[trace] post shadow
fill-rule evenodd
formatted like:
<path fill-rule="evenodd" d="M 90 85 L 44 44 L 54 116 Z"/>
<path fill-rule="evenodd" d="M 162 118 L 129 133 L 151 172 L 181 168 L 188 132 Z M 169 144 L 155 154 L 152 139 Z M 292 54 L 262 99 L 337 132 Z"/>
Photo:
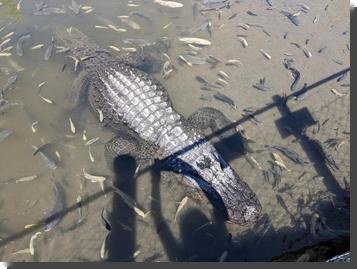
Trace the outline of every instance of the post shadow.
<path fill-rule="evenodd" d="M 133 210 L 114 192 L 113 195 L 113 201 L 111 214 L 108 218 L 112 229 L 108 235 L 107 242 L 108 257 L 107 261 L 134 261 L 133 253 L 136 251 L 135 246 L 136 237 L 135 232 L 136 220 L 136 216 Z M 119 155 L 114 159 L 113 166 L 115 177 L 113 181 L 113 185 L 134 199 L 136 199 L 136 184 L 137 186 L 136 178 L 134 177 L 137 164 L 134 158 L 129 155 Z"/>

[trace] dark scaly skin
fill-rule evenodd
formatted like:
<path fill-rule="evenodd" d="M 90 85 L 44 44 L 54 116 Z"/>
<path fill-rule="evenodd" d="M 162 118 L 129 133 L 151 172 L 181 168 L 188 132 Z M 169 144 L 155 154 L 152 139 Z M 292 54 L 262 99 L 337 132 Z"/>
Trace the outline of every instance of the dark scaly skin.
<path fill-rule="evenodd" d="M 85 72 L 88 85 L 88 98 L 90 106 L 95 113 L 103 112 L 104 121 L 117 129 L 121 129 L 124 124 L 142 140 L 160 150 L 162 158 L 161 164 L 164 170 L 172 171 L 184 176 L 185 184 L 190 186 L 194 190 L 206 196 L 213 206 L 221 212 L 224 217 L 233 222 L 243 225 L 254 223 L 260 215 L 261 206 L 255 194 L 250 188 L 229 165 L 222 157 L 213 146 L 195 127 L 186 120 L 174 109 L 167 93 L 163 86 L 153 77 L 132 66 L 129 61 L 111 56 L 109 52 L 100 48 L 86 36 L 76 29 L 72 29 L 60 37 L 67 47 L 71 49 L 70 54 L 81 61 L 81 67 Z M 115 140 L 111 145 L 106 147 L 112 151 L 113 156 L 122 152 L 121 144 L 126 142 L 118 142 L 115 146 Z"/>

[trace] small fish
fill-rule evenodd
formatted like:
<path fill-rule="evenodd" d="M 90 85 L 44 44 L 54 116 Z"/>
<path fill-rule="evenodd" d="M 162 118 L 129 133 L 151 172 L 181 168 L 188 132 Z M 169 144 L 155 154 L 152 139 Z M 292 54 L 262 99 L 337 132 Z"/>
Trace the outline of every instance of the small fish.
<path fill-rule="evenodd" d="M 272 154 L 275 161 L 274 162 L 274 163 L 287 170 L 288 171 L 290 171 L 286 166 L 283 161 L 279 154 L 274 152 Z"/>
<path fill-rule="evenodd" d="M 171 22 L 169 23 L 165 25 L 164 25 L 162 29 L 165 30 L 166 29 L 174 23 Z"/>
<path fill-rule="evenodd" d="M 34 175 L 32 176 L 21 177 L 21 178 L 15 180 L 16 184 L 18 182 L 26 182 L 31 181 L 39 177 L 37 176 L 39 175 Z"/>
<path fill-rule="evenodd" d="M 271 37 L 271 34 L 265 30 L 264 29 L 262 30 L 267 36 Z"/>
<path fill-rule="evenodd" d="M 175 223 L 177 218 L 177 217 L 180 211 L 181 211 L 188 201 L 188 197 L 186 195 L 181 201 L 179 205 L 175 214 L 174 221 Z"/>
<path fill-rule="evenodd" d="M 311 58 L 312 56 L 311 52 L 306 48 L 304 48 L 303 51 L 305 55 L 307 58 Z"/>
<path fill-rule="evenodd" d="M 299 154 L 291 149 L 288 148 L 283 146 L 273 145 L 272 146 L 268 146 L 270 147 L 280 151 L 282 153 L 291 160 L 296 163 L 301 164 L 305 164 L 306 162 L 305 160 L 301 158 Z"/>
<path fill-rule="evenodd" d="M 36 232 L 35 234 L 31 236 L 29 246 L 30 253 L 33 257 L 35 253 L 34 246 L 35 239 L 41 234 L 43 233 L 40 232 Z"/>
<path fill-rule="evenodd" d="M 59 161 L 61 161 L 61 156 L 59 152 L 57 151 L 55 151 L 55 154 Z"/>
<path fill-rule="evenodd" d="M 337 96 L 341 97 L 347 95 L 346 93 L 341 93 L 335 89 L 333 88 L 332 87 L 331 92 Z"/>
<path fill-rule="evenodd" d="M 8 57 L 12 55 L 12 53 L 4 52 L 0 52 L 0 57 Z"/>
<path fill-rule="evenodd" d="M 236 59 L 229 59 L 231 60 L 227 60 L 226 65 L 234 65 L 238 66 L 238 64 L 241 64 L 241 61 Z"/>
<path fill-rule="evenodd" d="M 106 26 L 98 25 L 95 25 L 95 28 L 100 29 L 110 29 Z"/>
<path fill-rule="evenodd" d="M 44 60 L 48 61 L 52 55 L 52 53 L 54 45 L 54 37 L 52 37 L 50 45 L 48 47 L 45 52 L 44 56 Z"/>
<path fill-rule="evenodd" d="M 23 45 L 25 41 L 31 38 L 31 34 L 29 32 L 28 34 L 21 36 L 18 40 L 16 44 L 16 51 L 18 55 L 18 56 L 22 56 L 23 54 Z"/>
<path fill-rule="evenodd" d="M 31 250 L 28 248 L 24 249 L 22 249 L 14 252 L 12 253 L 11 254 L 11 255 L 24 254 L 31 254 Z"/>
<path fill-rule="evenodd" d="M 82 136 L 82 140 L 85 141 L 87 141 L 86 130 L 83 130 Z"/>
<path fill-rule="evenodd" d="M 102 260 L 106 259 L 107 253 L 106 244 L 107 236 L 106 236 L 101 246 L 100 253 L 100 257 Z"/>
<path fill-rule="evenodd" d="M 228 255 L 228 251 L 226 249 L 221 255 L 218 260 L 218 262 L 223 262 L 227 259 Z"/>
<path fill-rule="evenodd" d="M 219 100 L 225 103 L 226 103 L 231 106 L 235 109 L 237 109 L 237 106 L 233 100 L 227 96 L 219 92 L 218 92 L 213 95 L 215 99 Z"/>
<path fill-rule="evenodd" d="M 40 122 L 37 121 L 35 121 L 31 123 L 31 129 L 33 133 L 37 133 L 36 132 L 38 128 L 38 123 Z"/>
<path fill-rule="evenodd" d="M 58 182 L 57 181 L 53 183 L 54 185 L 53 189 L 54 197 L 54 202 L 53 206 L 51 210 L 47 215 L 45 222 L 46 225 L 44 230 L 47 232 L 49 231 L 57 225 L 60 221 L 62 217 L 61 213 L 65 210 L 65 194 L 62 185 Z"/>
<path fill-rule="evenodd" d="M 82 169 L 84 177 L 94 183 L 98 183 L 102 185 L 106 179 L 106 177 L 102 176 L 100 176 L 89 174 L 85 171 L 85 168 Z M 104 184 L 102 188 L 104 191 Z"/>
<path fill-rule="evenodd" d="M 9 39 L 5 39 L 1 44 L 0 42 L 0 50 L 2 51 L 4 50 L 1 50 L 3 46 L 10 42 L 11 40 L 11 38 L 7 38 Z"/>
<path fill-rule="evenodd" d="M 128 206 L 134 210 L 134 212 L 143 218 L 145 218 L 150 212 L 145 213 L 140 209 L 137 206 L 137 205 L 136 201 L 129 196 L 125 193 L 119 189 L 115 187 L 112 184 L 112 187 L 115 193 L 117 193 Z"/>
<path fill-rule="evenodd" d="M 38 88 L 40 88 L 46 84 L 46 82 L 41 82 L 38 86 Z"/>
<path fill-rule="evenodd" d="M 108 47 L 114 50 L 119 52 L 120 50 L 121 49 L 117 47 L 112 45 L 109 45 Z"/>
<path fill-rule="evenodd" d="M 9 137 L 13 132 L 13 130 L 11 129 L 6 129 L 2 131 L 0 131 L 0 141 L 1 141 Z"/>
<path fill-rule="evenodd" d="M 104 217 L 104 213 L 105 209 L 103 208 L 101 212 L 101 219 L 104 226 L 108 231 L 112 231 L 110 230 L 112 229 L 110 224 L 108 220 Z"/>
<path fill-rule="evenodd" d="M 201 46 L 210 46 L 211 44 L 211 42 L 205 39 L 190 37 L 180 37 L 179 39 L 180 41 L 185 43 L 187 44 L 191 44 Z"/>
<path fill-rule="evenodd" d="M 285 203 L 282 197 L 278 194 L 276 194 L 276 198 L 278 202 L 284 210 L 288 212 L 289 211 L 288 208 Z"/>
<path fill-rule="evenodd" d="M 39 44 L 34 46 L 30 49 L 32 50 L 39 49 L 44 47 L 44 44 Z"/>
<path fill-rule="evenodd" d="M 259 16 L 257 14 L 252 12 L 248 10 L 247 13 L 248 15 L 253 16 Z"/>
<path fill-rule="evenodd" d="M 259 170 L 263 170 L 263 169 L 259 163 L 258 162 L 253 156 L 249 155 L 248 158 L 257 166 Z"/>
<path fill-rule="evenodd" d="M 136 48 L 126 47 L 122 47 L 122 51 L 123 50 L 127 52 L 135 52 L 138 50 Z"/>
<path fill-rule="evenodd" d="M 179 55 L 178 59 L 179 59 L 185 63 L 189 66 L 192 67 L 192 63 L 189 62 L 184 56 L 180 55 Z"/>
<path fill-rule="evenodd" d="M 15 32 L 9 32 L 9 33 L 2 37 L 1 39 L 3 40 L 7 39 L 12 36 Z"/>
<path fill-rule="evenodd" d="M 224 79 L 229 79 L 229 78 L 228 74 L 221 70 L 218 72 L 218 75 L 222 77 Z"/>
<path fill-rule="evenodd" d="M 69 6 L 67 7 L 75 13 L 75 14 L 79 14 L 80 8 L 81 10 L 81 5 L 79 5 L 73 0 L 71 2 L 71 6 Z"/>
<path fill-rule="evenodd" d="M 317 16 L 315 16 L 313 20 L 314 25 L 316 23 L 318 19 L 317 20 Z"/>
<path fill-rule="evenodd" d="M 297 16 L 293 16 L 293 14 L 285 11 L 281 11 L 281 13 L 287 17 L 295 26 L 299 26 L 300 24 L 300 23 Z"/>
<path fill-rule="evenodd" d="M 51 99 L 43 97 L 42 95 L 38 94 L 39 97 L 47 103 L 49 104 L 53 104 L 53 101 Z"/>
<path fill-rule="evenodd" d="M 262 49 L 260 49 L 260 51 L 269 61 L 271 58 L 271 56 L 266 52 Z"/>
<path fill-rule="evenodd" d="M 248 44 L 247 40 L 243 37 L 238 37 L 238 38 L 245 49 L 247 47 L 248 45 Z"/>
<path fill-rule="evenodd" d="M 74 124 L 71 118 L 72 117 L 69 117 L 70 129 L 73 134 L 77 133 L 76 132 L 76 129 Z"/>
<path fill-rule="evenodd" d="M 158 0 L 154 0 L 154 2 L 162 6 L 168 7 L 171 8 L 180 8 L 184 6 L 182 3 L 171 1 Z"/>
<path fill-rule="evenodd" d="M 267 4 L 272 7 L 273 5 L 273 0 L 266 0 Z"/>
<path fill-rule="evenodd" d="M 96 162 L 95 161 L 95 160 L 91 152 L 90 147 L 90 145 L 88 151 L 89 157 L 92 163 Z"/>
<path fill-rule="evenodd" d="M 244 23 L 238 23 L 238 25 L 236 26 L 243 28 L 244 30 L 248 30 L 250 27 L 248 24 Z"/>
<path fill-rule="evenodd" d="M 103 122 L 104 118 L 102 110 L 98 109 L 97 112 L 98 110 L 99 117 L 99 121 L 102 122 Z"/>
<path fill-rule="evenodd" d="M 99 137 L 98 137 L 91 139 L 84 144 L 87 146 L 91 145 L 99 140 Z"/>
<path fill-rule="evenodd" d="M 8 79 L 6 83 L 2 88 L 2 89 L 0 93 L 0 97 L 5 95 L 7 91 L 9 91 L 16 82 L 18 77 L 16 76 L 18 75 L 14 75 L 12 76 Z"/>
<path fill-rule="evenodd" d="M 32 146 L 33 152 L 38 152 L 38 153 L 41 157 L 46 163 L 47 167 L 49 167 L 51 169 L 55 170 L 57 167 L 57 165 L 55 161 L 40 150 L 39 149 L 39 148 L 33 145 Z"/>
<path fill-rule="evenodd" d="M 117 32 L 127 32 L 127 30 L 123 28 L 119 28 L 113 25 L 109 24 L 107 25 L 108 27 L 109 28 Z"/>
<path fill-rule="evenodd" d="M 140 25 L 137 23 L 129 19 L 125 18 L 120 18 L 122 21 L 123 22 L 130 26 L 132 29 L 137 30 L 141 29 Z"/>
<path fill-rule="evenodd" d="M 232 14 L 232 15 L 228 17 L 228 20 L 230 20 L 234 18 L 239 14 L 237 13 L 236 13 Z"/>
<path fill-rule="evenodd" d="M 24 0 L 21 0 L 17 3 L 16 8 L 19 12 L 20 11 L 22 2 Z"/>

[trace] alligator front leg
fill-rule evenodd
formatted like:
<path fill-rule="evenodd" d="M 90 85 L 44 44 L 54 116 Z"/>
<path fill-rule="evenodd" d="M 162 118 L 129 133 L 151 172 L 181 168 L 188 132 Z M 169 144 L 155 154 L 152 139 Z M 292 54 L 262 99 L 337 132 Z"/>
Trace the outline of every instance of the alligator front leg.
<path fill-rule="evenodd" d="M 253 151 L 245 138 L 240 133 L 236 131 L 234 123 L 227 118 L 222 112 L 216 109 L 208 107 L 204 107 L 199 109 L 191 115 L 188 119 L 188 123 L 197 128 L 203 131 L 209 129 L 213 132 L 208 135 L 212 138 L 218 151 L 221 152 L 225 159 L 229 160 L 237 156 L 235 155 L 241 155 L 247 152 L 251 152 Z"/>

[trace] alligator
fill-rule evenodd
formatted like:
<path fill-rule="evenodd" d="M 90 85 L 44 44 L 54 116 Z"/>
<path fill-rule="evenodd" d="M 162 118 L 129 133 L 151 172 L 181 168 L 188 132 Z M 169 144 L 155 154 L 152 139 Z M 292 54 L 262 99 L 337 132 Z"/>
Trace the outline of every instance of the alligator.
<path fill-rule="evenodd" d="M 143 71 L 138 67 L 138 63 L 128 54 L 114 57 L 106 50 L 102 48 L 77 29 L 72 27 L 61 31 L 57 31 L 56 36 L 69 50 L 70 55 L 79 61 L 81 70 L 72 87 L 68 108 L 73 108 L 85 97 L 88 101 L 90 110 L 98 117 L 117 132 L 117 136 L 105 144 L 105 154 L 107 159 L 112 159 L 121 154 L 129 154 L 141 160 L 160 156 L 160 167 L 182 178 L 182 183 L 191 190 L 190 194 L 196 201 L 205 196 L 212 205 L 227 221 L 241 225 L 253 224 L 261 215 L 261 205 L 255 194 L 251 189 L 230 166 L 209 140 L 203 135 L 202 130 L 213 126 L 218 127 L 229 120 L 219 111 L 212 108 L 201 108 L 186 119 L 174 109 L 167 92 L 161 83 L 150 74 Z"/>

